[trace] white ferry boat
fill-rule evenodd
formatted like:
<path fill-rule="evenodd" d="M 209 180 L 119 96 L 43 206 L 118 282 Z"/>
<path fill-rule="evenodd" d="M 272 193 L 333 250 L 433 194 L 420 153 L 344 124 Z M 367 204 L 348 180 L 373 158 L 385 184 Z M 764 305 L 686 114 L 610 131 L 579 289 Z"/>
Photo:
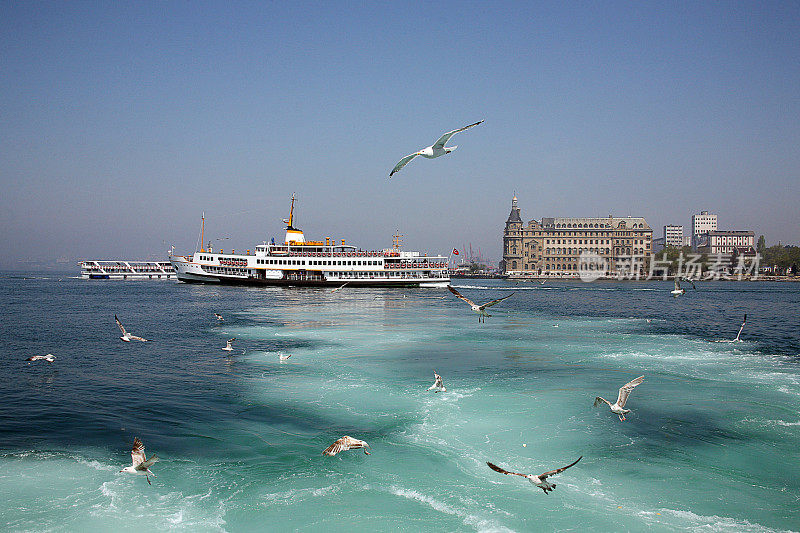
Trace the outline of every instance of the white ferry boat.
<path fill-rule="evenodd" d="M 151 261 L 98 260 L 88 260 L 79 262 L 81 269 L 81 278 L 86 279 L 153 279 L 176 280 L 176 274 L 172 264 L 168 261 L 155 262 Z"/>
<path fill-rule="evenodd" d="M 201 228 L 201 249 L 190 256 L 169 256 L 179 281 L 252 285 L 334 286 L 346 283 L 350 286 L 387 287 L 446 287 L 449 283 L 448 258 L 444 256 L 427 256 L 416 252 L 400 250 L 400 236 L 395 236 L 393 246 L 385 250 L 368 251 L 346 244 L 344 238 L 339 245 L 328 237 L 324 241 L 306 241 L 303 232 L 293 225 L 294 195 L 288 218 L 284 242 L 257 245 L 252 253 L 242 254 L 213 252 L 210 242 L 204 249 L 204 216 Z"/>

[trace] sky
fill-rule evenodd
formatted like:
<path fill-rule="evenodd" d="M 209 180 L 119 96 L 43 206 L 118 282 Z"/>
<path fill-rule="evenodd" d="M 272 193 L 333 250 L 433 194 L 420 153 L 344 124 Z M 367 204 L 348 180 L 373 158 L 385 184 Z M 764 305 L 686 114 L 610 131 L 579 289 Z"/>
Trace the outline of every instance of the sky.
<path fill-rule="evenodd" d="M 516 193 L 524 221 L 555 216 L 644 216 L 659 238 L 664 224 L 683 224 L 688 235 L 691 215 L 705 209 L 719 215 L 719 229 L 752 230 L 772 244 L 800 242 L 800 2 L 445 2 L 434 3 L 168 2 L 2 2 L 0 13 L 0 268 L 12 269 L 59 259 L 70 269 L 78 259 L 164 259 L 170 244 L 181 254 L 195 251 L 202 212 L 206 217 L 206 240 L 241 252 L 273 237 L 281 239 L 292 193 L 297 195 L 296 222 L 309 239 L 336 238 L 367 249 L 385 248 L 399 230 L 406 249 L 446 253 L 469 244 L 496 262 L 501 256 L 503 226 Z M 400 158 L 433 143 L 442 133 L 481 120 L 485 123 L 452 137 L 457 151 L 434 160 L 417 158 L 389 180 L 388 173 Z"/>

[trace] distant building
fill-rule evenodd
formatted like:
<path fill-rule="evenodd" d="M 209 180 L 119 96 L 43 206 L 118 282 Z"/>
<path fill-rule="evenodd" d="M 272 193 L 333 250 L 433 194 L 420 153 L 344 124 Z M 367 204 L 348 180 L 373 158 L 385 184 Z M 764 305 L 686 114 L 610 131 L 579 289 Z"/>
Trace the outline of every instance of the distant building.
<path fill-rule="evenodd" d="M 692 215 L 692 248 L 695 249 L 699 246 L 698 240 L 700 235 L 717 230 L 717 215 L 708 214 L 708 211 L 701 211 L 701 213 Z"/>
<path fill-rule="evenodd" d="M 739 253 L 749 253 L 749 249 L 754 247 L 754 232 L 750 231 L 710 231 L 698 237 L 698 243 L 697 248 L 699 252 L 714 255 L 733 255 L 737 248 L 740 248 Z"/>
<path fill-rule="evenodd" d="M 680 248 L 683 244 L 683 225 L 664 225 L 664 246 L 669 246 L 676 247 Z"/>
<path fill-rule="evenodd" d="M 682 246 L 691 246 L 692 242 L 692 236 L 690 235 L 684 235 L 682 238 Z"/>
<path fill-rule="evenodd" d="M 500 264 L 502 272 L 538 276 L 551 275 L 563 277 L 579 277 L 579 259 L 582 253 L 590 253 L 600 257 L 612 268 L 635 259 L 640 272 L 646 271 L 651 252 L 652 230 L 643 217 L 581 217 L 544 218 L 523 223 L 517 203 L 517 198 L 513 197 L 511 211 L 506 222 L 503 237 L 503 260 Z"/>

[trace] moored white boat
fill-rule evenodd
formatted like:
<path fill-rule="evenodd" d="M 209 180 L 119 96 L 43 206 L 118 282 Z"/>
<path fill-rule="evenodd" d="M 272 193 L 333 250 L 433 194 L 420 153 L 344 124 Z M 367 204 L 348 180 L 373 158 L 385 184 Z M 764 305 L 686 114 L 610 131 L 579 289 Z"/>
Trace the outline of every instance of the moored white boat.
<path fill-rule="evenodd" d="M 136 261 L 114 260 L 86 260 L 80 262 L 81 272 L 81 278 L 86 279 L 153 279 L 176 280 L 176 273 L 170 261 Z"/>

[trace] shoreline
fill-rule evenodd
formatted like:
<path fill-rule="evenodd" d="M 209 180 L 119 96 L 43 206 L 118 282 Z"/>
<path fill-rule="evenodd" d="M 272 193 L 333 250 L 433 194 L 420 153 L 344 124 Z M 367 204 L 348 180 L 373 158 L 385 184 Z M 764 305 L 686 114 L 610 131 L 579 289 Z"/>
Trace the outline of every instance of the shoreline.
<path fill-rule="evenodd" d="M 710 281 L 733 282 L 777 282 L 781 283 L 790 282 L 800 282 L 800 276 L 758 276 L 757 278 L 747 277 L 740 279 L 727 279 L 723 278 L 706 280 L 702 279 L 694 281 L 705 282 Z M 508 281 L 520 281 L 527 282 L 547 280 L 558 281 L 584 281 L 579 277 L 547 276 L 512 276 L 504 277 L 482 276 L 470 276 L 470 278 L 485 279 L 505 279 Z M 665 281 L 669 281 L 674 280 L 675 276 L 669 276 L 665 278 L 661 277 L 648 279 L 636 279 L 628 278 L 620 279 L 616 277 L 601 277 L 584 283 L 591 283 L 595 281 L 636 282 Z"/>

